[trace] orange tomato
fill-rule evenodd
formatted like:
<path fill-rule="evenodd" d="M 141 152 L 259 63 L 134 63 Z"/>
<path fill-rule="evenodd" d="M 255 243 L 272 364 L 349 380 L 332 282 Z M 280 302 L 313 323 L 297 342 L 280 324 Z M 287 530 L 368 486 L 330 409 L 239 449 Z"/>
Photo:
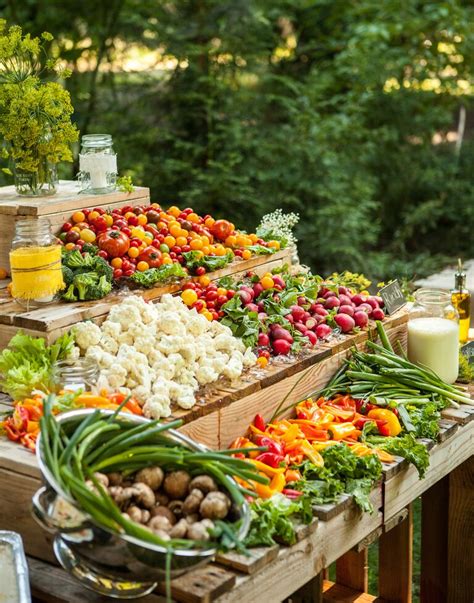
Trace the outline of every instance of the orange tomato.
<path fill-rule="evenodd" d="M 242 253 L 242 258 L 245 260 L 247 260 L 251 258 L 252 256 L 252 252 L 248 249 L 244 249 Z"/>
<path fill-rule="evenodd" d="M 84 222 L 86 218 L 85 214 L 82 211 L 78 211 L 74 213 L 72 217 L 72 221 L 75 223 Z"/>
<path fill-rule="evenodd" d="M 134 217 L 136 215 L 132 212 L 130 211 L 125 213 L 124 218 L 128 220 L 130 217 Z"/>
<path fill-rule="evenodd" d="M 188 215 L 186 219 L 188 221 L 192 223 L 199 223 L 200 219 L 198 215 L 194 212 L 193 212 L 189 214 Z"/>
<path fill-rule="evenodd" d="M 170 233 L 173 237 L 177 237 L 181 236 L 181 232 L 182 230 L 179 224 L 178 223 L 174 223 L 170 225 L 169 229 Z"/>
<path fill-rule="evenodd" d="M 161 220 L 157 223 L 158 230 L 163 230 L 161 229 L 166 228 L 168 227 L 167 223 Z"/>
<path fill-rule="evenodd" d="M 267 246 L 270 248 L 273 248 L 277 250 L 281 249 L 280 248 L 280 244 L 278 241 L 274 240 L 267 242 Z"/>
<path fill-rule="evenodd" d="M 176 244 L 176 240 L 174 237 L 174 236 L 169 235 L 165 237 L 163 242 L 170 248 L 174 247 Z"/>
<path fill-rule="evenodd" d="M 149 269 L 149 264 L 145 261 L 139 261 L 137 265 L 137 270 L 141 272 L 143 272 Z"/>
<path fill-rule="evenodd" d="M 204 256 L 205 255 L 209 255 L 211 251 L 210 246 L 208 245 L 204 245 L 201 250 Z"/>
<path fill-rule="evenodd" d="M 218 256 L 224 256 L 226 252 L 225 253 L 225 248 L 221 245 L 219 244 L 215 246 L 215 254 Z"/>
<path fill-rule="evenodd" d="M 173 263 L 173 261 L 170 257 L 169 254 L 166 258 L 164 254 L 162 261 L 162 264 L 165 265 L 169 265 Z"/>
<path fill-rule="evenodd" d="M 108 227 L 111 227 L 113 224 L 113 217 L 109 214 L 104 214 L 104 216 L 103 217 Z"/>
<path fill-rule="evenodd" d="M 234 235 L 230 235 L 225 239 L 225 243 L 226 247 L 232 247 L 236 246 L 237 241 L 236 240 L 236 236 Z"/>
<path fill-rule="evenodd" d="M 130 247 L 128 251 L 128 256 L 131 258 L 137 258 L 140 253 L 139 249 L 136 247 Z"/>
<path fill-rule="evenodd" d="M 123 260 L 119 257 L 118 257 L 111 259 L 111 263 L 110 261 L 112 267 L 117 269 L 122 267 Z M 133 249 L 132 247 L 131 249 Z"/>
<path fill-rule="evenodd" d="M 262 356 L 261 356 L 257 358 L 257 363 L 260 367 L 261 368 L 265 368 L 268 364 L 268 360 L 266 357 Z"/>
<path fill-rule="evenodd" d="M 208 236 L 207 235 L 203 235 L 202 237 L 201 235 L 201 240 L 204 246 L 210 245 L 210 240 Z"/>
<path fill-rule="evenodd" d="M 2 280 L 8 277 L 8 272 L 4 268 L 0 268 L 0 280 Z"/>
<path fill-rule="evenodd" d="M 138 215 L 137 220 L 138 218 L 138 224 L 142 226 L 146 225 L 148 221 L 147 218 L 148 217 L 144 214 L 140 214 L 142 215 Z"/>
<path fill-rule="evenodd" d="M 101 215 L 99 212 L 95 211 L 91 211 L 88 216 L 89 222 L 93 222 Z M 82 212 L 78 212 L 76 213 L 80 213 Z"/>
<path fill-rule="evenodd" d="M 215 219 L 211 217 L 208 217 L 205 221 L 204 223 L 207 228 L 209 228 L 215 223 Z"/>
<path fill-rule="evenodd" d="M 65 249 L 69 251 L 74 249 L 75 245 L 75 243 L 68 243 L 65 245 Z"/>
<path fill-rule="evenodd" d="M 176 245 L 177 245 L 181 247 L 187 244 L 187 238 L 184 236 L 178 236 L 176 239 Z"/>
<path fill-rule="evenodd" d="M 203 287 L 207 287 L 210 283 L 211 281 L 210 277 L 206 275 L 201 275 L 198 280 L 199 284 Z M 217 292 L 219 293 L 219 288 Z"/>
<path fill-rule="evenodd" d="M 226 295 L 227 293 L 227 289 L 223 288 L 224 287 L 220 287 L 217 289 L 217 293 L 219 296 Z"/>
<path fill-rule="evenodd" d="M 190 242 L 190 246 L 192 250 L 200 250 L 204 247 L 203 242 L 200 238 L 195 238 L 197 239 L 192 239 Z"/>
<path fill-rule="evenodd" d="M 176 206 L 172 206 L 168 208 L 167 213 L 176 218 L 177 217 L 178 217 L 181 212 L 181 210 Z"/>
<path fill-rule="evenodd" d="M 258 238 L 259 237 L 255 234 L 253 233 L 249 235 L 250 241 L 251 239 L 252 244 L 255 244 L 257 242 Z"/>

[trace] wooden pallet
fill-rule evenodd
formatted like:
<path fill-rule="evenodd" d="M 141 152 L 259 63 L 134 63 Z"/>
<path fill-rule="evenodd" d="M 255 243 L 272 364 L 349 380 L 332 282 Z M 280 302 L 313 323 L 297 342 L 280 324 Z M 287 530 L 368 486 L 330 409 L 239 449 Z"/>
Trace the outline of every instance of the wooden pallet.
<path fill-rule="evenodd" d="M 184 281 L 146 290 L 140 289 L 131 291 L 127 290 L 114 293 L 98 301 L 69 303 L 59 302 L 40 309 L 28 311 L 11 299 L 7 291 L 0 291 L 0 350 L 6 347 L 19 328 L 31 336 L 44 337 L 50 344 L 62 334 L 80 321 L 89 320 L 99 323 L 103 322 L 111 308 L 122 301 L 125 295 L 133 293 L 140 296 L 149 301 L 157 300 L 166 293 L 174 293 L 180 290 Z M 288 248 L 271 255 L 256 256 L 247 260 L 237 259 L 224 268 L 208 274 L 213 281 L 226 276 L 240 277 L 250 270 L 254 271 L 260 275 L 284 264 L 289 264 L 291 259 L 291 252 Z"/>
<path fill-rule="evenodd" d="M 49 218 L 53 233 L 57 233 L 64 222 L 68 222 L 74 212 L 81 209 L 99 207 L 112 209 L 126 205 L 149 205 L 150 201 L 149 188 L 135 187 L 133 191 L 129 193 L 117 191 L 103 195 L 80 194 L 77 181 L 60 181 L 56 195 L 40 198 L 23 197 L 16 194 L 14 186 L 0 187 L 0 267 L 6 269 L 9 273 L 9 254 L 17 220 L 28 218 L 32 219 Z"/>

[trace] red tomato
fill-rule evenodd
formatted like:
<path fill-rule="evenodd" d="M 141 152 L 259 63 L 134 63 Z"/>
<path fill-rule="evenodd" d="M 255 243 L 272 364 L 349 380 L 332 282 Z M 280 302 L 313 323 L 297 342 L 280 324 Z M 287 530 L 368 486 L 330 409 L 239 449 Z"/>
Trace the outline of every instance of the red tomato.
<path fill-rule="evenodd" d="M 200 300 L 199 300 L 195 302 L 192 307 L 196 309 L 199 313 L 205 306 L 205 305 L 204 301 Z"/>
<path fill-rule="evenodd" d="M 181 288 L 184 290 L 190 289 L 191 290 L 196 290 L 197 288 L 197 284 L 193 282 L 188 282 Z"/>
<path fill-rule="evenodd" d="M 228 299 L 227 300 L 227 295 L 219 295 L 216 301 L 219 306 L 221 306 L 226 303 L 227 303 Z"/>
<path fill-rule="evenodd" d="M 209 289 L 209 287 L 206 293 L 206 300 L 211 301 L 215 301 L 218 297 L 217 290 Z"/>
<path fill-rule="evenodd" d="M 124 271 L 124 276 L 129 277 L 135 272 L 135 266 L 131 266 L 133 267 L 128 270 Z"/>
<path fill-rule="evenodd" d="M 208 301 L 206 297 L 206 305 L 209 310 L 214 310 L 215 308 L 215 302 L 213 301 Z"/>
<path fill-rule="evenodd" d="M 122 233 L 123 233 L 129 237 L 131 236 L 131 229 L 127 226 L 125 227 L 120 229 Z"/>
<path fill-rule="evenodd" d="M 142 261 L 147 262 L 150 268 L 158 268 L 161 264 L 162 255 L 161 251 L 150 245 L 145 248 L 138 257 L 138 261 Z"/>
<path fill-rule="evenodd" d="M 137 226 L 138 224 L 138 217 L 135 215 L 131 216 L 129 216 L 128 220 L 128 224 L 131 226 Z"/>
<path fill-rule="evenodd" d="M 201 276 L 205 274 L 206 272 L 206 268 L 202 266 L 199 266 L 196 270 L 196 274 L 197 276 Z"/>
<path fill-rule="evenodd" d="M 231 235 L 233 231 L 233 227 L 231 223 L 226 220 L 218 220 L 210 227 L 210 231 L 213 236 L 222 241 L 224 241 L 227 237 Z"/>
<path fill-rule="evenodd" d="M 235 293 L 235 291 L 231 289 L 228 289 L 227 292 L 226 296 L 228 300 L 232 299 L 234 297 Z"/>
<path fill-rule="evenodd" d="M 107 230 L 108 226 L 107 222 L 103 216 L 98 217 L 93 223 L 94 227 L 95 227 L 97 232 L 103 232 Z"/>
<path fill-rule="evenodd" d="M 107 230 L 98 237 L 98 244 L 99 248 L 107 252 L 110 257 L 121 257 L 127 252 L 130 247 L 130 240 L 125 234 L 119 231 L 111 230 Z"/>
<path fill-rule="evenodd" d="M 214 320 L 218 320 L 219 318 L 219 313 L 214 310 L 211 312 L 213 319 Z"/>
<path fill-rule="evenodd" d="M 127 228 L 127 221 L 122 218 L 118 218 L 120 219 L 114 220 L 114 224 L 120 228 Z"/>
<path fill-rule="evenodd" d="M 181 247 L 181 251 L 184 253 L 189 252 L 191 249 L 189 245 L 184 245 Z"/>
<path fill-rule="evenodd" d="M 69 222 L 67 222 L 63 224 L 62 230 L 63 232 L 67 232 L 72 228 L 72 224 Z"/>
<path fill-rule="evenodd" d="M 106 212 L 105 211 L 103 208 L 97 207 L 98 208 L 94 208 L 93 211 L 97 212 L 101 215 L 102 215 Z"/>
<path fill-rule="evenodd" d="M 178 255 L 177 257 L 177 261 L 181 264 L 184 264 L 185 260 L 185 259 L 182 255 Z"/>
<path fill-rule="evenodd" d="M 122 206 L 121 211 L 122 215 L 124 215 L 129 212 L 133 212 L 133 206 L 129 205 L 127 205 L 123 207 Z"/>
<path fill-rule="evenodd" d="M 122 277 L 123 273 L 122 269 L 115 269 L 113 273 L 113 278 L 116 280 Z"/>
<path fill-rule="evenodd" d="M 76 243 L 80 238 L 80 233 L 74 230 L 69 230 L 71 231 L 67 232 L 65 239 L 67 243 Z"/>
<path fill-rule="evenodd" d="M 102 257 L 104 259 L 108 259 L 108 254 L 105 250 L 101 250 L 98 252 L 98 256 Z"/>

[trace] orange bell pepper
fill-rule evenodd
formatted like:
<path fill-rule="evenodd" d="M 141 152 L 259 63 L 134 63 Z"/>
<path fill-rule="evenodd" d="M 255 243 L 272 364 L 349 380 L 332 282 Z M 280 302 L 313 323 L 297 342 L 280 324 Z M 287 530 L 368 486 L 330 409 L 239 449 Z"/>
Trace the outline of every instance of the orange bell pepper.
<path fill-rule="evenodd" d="M 391 410 L 382 408 L 377 408 L 369 411 L 367 416 L 372 419 L 377 420 L 385 421 L 389 431 L 388 436 L 395 436 L 399 435 L 402 430 L 402 428 L 398 419 L 398 418 Z"/>
<path fill-rule="evenodd" d="M 301 480 L 301 472 L 295 469 L 288 469 L 285 473 L 285 478 L 287 483 L 294 482 Z"/>

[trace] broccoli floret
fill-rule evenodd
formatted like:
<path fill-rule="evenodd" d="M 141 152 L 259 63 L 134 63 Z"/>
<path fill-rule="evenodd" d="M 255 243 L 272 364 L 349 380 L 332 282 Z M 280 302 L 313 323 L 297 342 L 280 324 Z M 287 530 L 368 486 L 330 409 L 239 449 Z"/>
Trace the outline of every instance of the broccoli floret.
<path fill-rule="evenodd" d="M 79 268 L 88 268 L 92 267 L 96 257 L 86 253 L 84 257 L 79 250 L 74 250 L 72 251 L 66 251 L 63 256 L 63 264 L 72 269 Z"/>
<path fill-rule="evenodd" d="M 67 290 L 62 296 L 63 299 L 68 302 L 72 302 L 77 301 L 77 297 L 75 294 L 75 288 L 74 284 L 70 284 Z"/>
<path fill-rule="evenodd" d="M 107 281 L 111 282 L 113 277 L 113 270 L 106 260 L 99 256 L 94 256 L 94 263 L 92 267 L 95 272 L 100 276 L 106 276 Z"/>
<path fill-rule="evenodd" d="M 101 299 L 102 298 L 109 294 L 112 289 L 112 285 L 107 279 L 105 275 L 101 276 L 97 285 L 91 286 L 88 290 L 88 299 L 93 300 Z"/>
<path fill-rule="evenodd" d="M 72 283 L 74 278 L 74 274 L 72 270 L 68 267 L 64 265 L 62 265 L 62 273 L 64 282 L 67 288 L 71 283 Z"/>
<path fill-rule="evenodd" d="M 97 256 L 99 249 L 96 245 L 89 243 L 85 243 L 82 248 L 82 251 L 88 253 L 93 256 Z"/>
<path fill-rule="evenodd" d="M 76 274 L 73 281 L 78 291 L 79 300 L 83 301 L 89 299 L 89 290 L 94 287 L 95 287 L 99 280 L 99 276 L 94 272 L 87 272 L 85 273 Z"/>

